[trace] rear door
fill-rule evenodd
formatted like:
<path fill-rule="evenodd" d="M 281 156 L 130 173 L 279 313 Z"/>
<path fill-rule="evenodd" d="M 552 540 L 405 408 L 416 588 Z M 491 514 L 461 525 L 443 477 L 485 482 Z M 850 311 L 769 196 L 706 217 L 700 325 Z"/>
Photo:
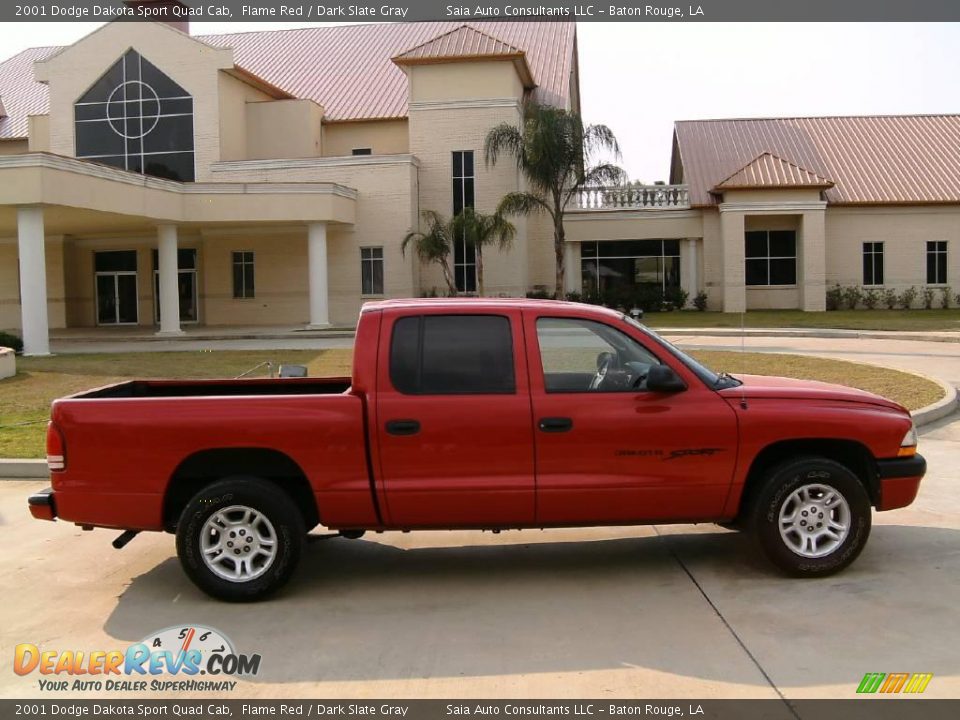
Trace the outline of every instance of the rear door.
<path fill-rule="evenodd" d="M 736 459 L 737 427 L 735 415 L 728 403 L 661 347 L 611 317 L 609 321 L 576 317 L 549 316 L 527 311 L 525 317 L 535 429 L 538 496 L 538 524 L 610 524 L 662 519 L 702 519 L 719 516 L 729 490 Z M 650 365 L 667 363 L 687 382 L 687 389 L 679 392 L 651 392 L 643 382 Z"/>
<path fill-rule="evenodd" d="M 524 525 L 533 523 L 535 499 L 532 419 L 520 311 L 456 312 L 445 311 L 405 314 L 398 310 L 385 312 L 378 356 L 377 427 L 378 456 L 387 524 L 396 527 L 478 527 Z"/>

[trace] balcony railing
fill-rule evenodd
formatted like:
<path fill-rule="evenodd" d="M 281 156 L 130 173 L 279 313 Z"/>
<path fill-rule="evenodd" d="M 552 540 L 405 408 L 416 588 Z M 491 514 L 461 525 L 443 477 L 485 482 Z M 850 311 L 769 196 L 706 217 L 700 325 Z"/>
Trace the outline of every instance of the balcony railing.
<path fill-rule="evenodd" d="M 575 199 L 576 208 L 583 210 L 643 209 L 681 209 L 690 208 L 688 185 L 634 185 L 630 186 L 598 187 L 581 190 Z"/>

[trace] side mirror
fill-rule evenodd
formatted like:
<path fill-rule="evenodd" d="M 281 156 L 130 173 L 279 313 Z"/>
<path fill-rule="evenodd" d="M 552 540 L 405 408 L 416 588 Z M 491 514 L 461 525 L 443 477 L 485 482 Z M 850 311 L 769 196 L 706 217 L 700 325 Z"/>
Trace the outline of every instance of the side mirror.
<path fill-rule="evenodd" d="M 662 365 L 654 365 L 649 369 L 646 381 L 646 389 L 655 392 L 678 392 L 686 390 L 687 386 L 677 373 L 670 366 Z"/>

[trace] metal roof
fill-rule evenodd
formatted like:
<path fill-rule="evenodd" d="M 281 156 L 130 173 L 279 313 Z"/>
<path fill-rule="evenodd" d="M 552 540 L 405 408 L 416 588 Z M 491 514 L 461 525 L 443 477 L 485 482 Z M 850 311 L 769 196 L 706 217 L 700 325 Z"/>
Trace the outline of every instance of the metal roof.
<path fill-rule="evenodd" d="M 715 186 L 714 191 L 719 190 L 783 187 L 827 188 L 833 186 L 833 182 L 824 178 L 819 175 L 766 151 Z"/>
<path fill-rule="evenodd" d="M 218 47 L 233 47 L 235 62 L 240 68 L 297 97 L 313 100 L 325 108 L 325 120 L 338 121 L 402 118 L 407 117 L 407 79 L 402 69 L 392 62 L 392 58 L 462 26 L 462 22 L 435 22 L 364 24 L 200 36 L 196 39 Z M 575 22 L 525 22 L 471 21 L 470 27 L 524 53 L 537 86 L 532 97 L 539 102 L 565 106 L 569 100 L 569 87 L 574 55 Z M 27 137 L 27 115 L 47 113 L 47 87 L 33 80 L 32 62 L 48 57 L 62 48 L 48 47 L 29 49 L 0 64 L 0 92 L 9 117 L 0 119 L 0 138 Z"/>
<path fill-rule="evenodd" d="M 673 182 L 678 182 L 682 166 L 683 180 L 689 185 L 691 206 L 715 205 L 719 199 L 711 190 L 766 152 L 834 183 L 824 194 L 830 204 L 893 204 L 960 203 L 960 115 L 904 115 L 900 116 L 854 116 L 680 121 L 675 124 L 675 149 Z"/>

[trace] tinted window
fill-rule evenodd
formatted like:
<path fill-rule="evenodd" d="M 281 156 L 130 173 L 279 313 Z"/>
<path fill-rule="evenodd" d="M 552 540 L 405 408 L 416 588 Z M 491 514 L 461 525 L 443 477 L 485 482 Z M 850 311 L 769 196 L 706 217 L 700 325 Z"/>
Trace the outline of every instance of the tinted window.
<path fill-rule="evenodd" d="M 468 315 L 430 315 L 401 318 L 394 326 L 391 347 L 390 370 L 391 380 L 395 388 L 404 394 L 447 394 L 514 393 L 516 388 L 510 320 L 502 316 Z"/>

